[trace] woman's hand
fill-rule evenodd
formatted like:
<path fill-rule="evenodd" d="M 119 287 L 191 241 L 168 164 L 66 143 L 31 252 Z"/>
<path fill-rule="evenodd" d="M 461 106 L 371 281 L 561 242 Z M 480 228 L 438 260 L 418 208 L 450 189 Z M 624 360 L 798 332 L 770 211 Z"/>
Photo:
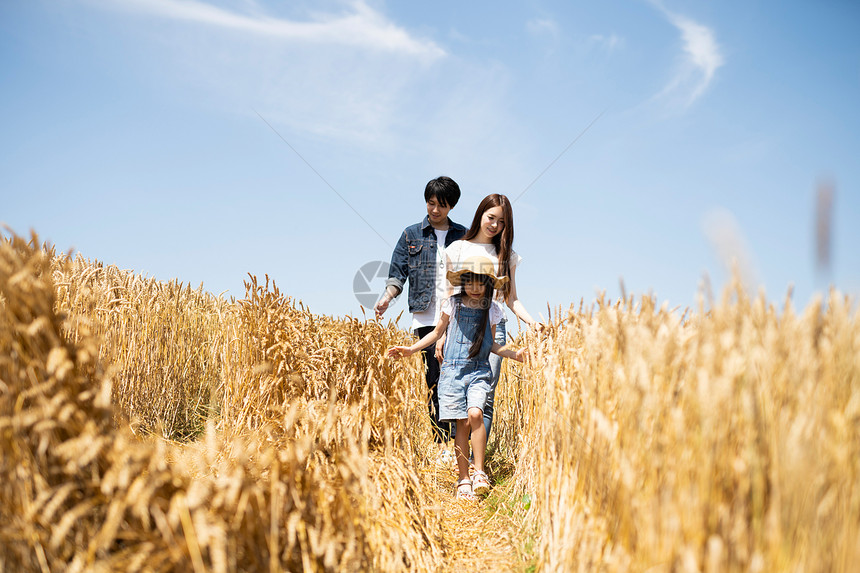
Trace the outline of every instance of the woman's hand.
<path fill-rule="evenodd" d="M 388 349 L 386 353 L 388 357 L 397 359 L 398 358 L 408 357 L 414 353 L 414 351 L 411 347 L 401 346 L 395 346 Z"/>
<path fill-rule="evenodd" d="M 444 361 L 444 344 L 446 336 L 443 334 L 436 343 L 435 352 L 435 356 L 437 360 L 440 364 Z"/>

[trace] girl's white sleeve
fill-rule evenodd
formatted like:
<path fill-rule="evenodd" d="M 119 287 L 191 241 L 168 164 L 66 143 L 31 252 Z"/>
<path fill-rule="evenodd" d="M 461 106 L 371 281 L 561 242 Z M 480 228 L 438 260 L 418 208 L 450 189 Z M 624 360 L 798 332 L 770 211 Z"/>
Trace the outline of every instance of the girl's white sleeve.
<path fill-rule="evenodd" d="M 491 325 L 498 325 L 504 317 L 504 311 L 501 306 L 497 301 L 493 300 L 490 308 L 489 319 Z"/>
<path fill-rule="evenodd" d="M 443 299 L 440 309 L 441 313 L 447 314 L 450 317 L 452 314 L 452 310 L 451 301 L 450 297 Z"/>

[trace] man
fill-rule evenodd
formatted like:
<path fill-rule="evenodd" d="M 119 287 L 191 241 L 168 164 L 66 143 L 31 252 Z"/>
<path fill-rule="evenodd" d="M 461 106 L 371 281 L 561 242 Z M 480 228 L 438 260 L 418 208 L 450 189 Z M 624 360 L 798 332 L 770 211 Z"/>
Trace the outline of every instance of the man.
<path fill-rule="evenodd" d="M 413 316 L 412 325 L 413 333 L 420 339 L 433 330 L 439 319 L 441 303 L 447 295 L 445 247 L 464 236 L 466 228 L 450 220 L 447 215 L 460 199 L 460 188 L 454 180 L 444 175 L 428 182 L 424 192 L 427 214 L 423 221 L 407 227 L 400 237 L 392 255 L 388 279 L 384 293 L 375 306 L 376 317 L 380 319 L 388 308 L 391 301 L 403 291 L 405 282 L 409 282 L 408 305 Z M 425 377 L 430 394 L 428 403 L 434 434 L 434 440 L 440 451 L 439 461 L 443 464 L 454 462 L 454 456 L 447 448 L 447 442 L 451 436 L 450 422 L 439 422 L 438 385 L 440 370 L 433 347 L 420 351 L 425 367 Z"/>

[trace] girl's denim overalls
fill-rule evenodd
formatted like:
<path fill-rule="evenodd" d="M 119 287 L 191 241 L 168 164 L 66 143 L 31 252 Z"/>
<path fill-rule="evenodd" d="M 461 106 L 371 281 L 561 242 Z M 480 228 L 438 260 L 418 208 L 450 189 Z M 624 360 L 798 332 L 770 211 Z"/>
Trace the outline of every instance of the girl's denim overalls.
<path fill-rule="evenodd" d="M 490 349 L 494 343 L 489 318 L 480 351 L 474 358 L 469 358 L 469 351 L 473 341 L 476 337 L 485 310 L 470 308 L 462 304 L 459 295 L 452 298 L 453 308 L 445 343 L 444 356 L 439 383 L 440 420 L 464 419 L 468 417 L 468 409 L 474 407 L 484 410 L 491 384 L 492 374 L 489 361 Z"/>

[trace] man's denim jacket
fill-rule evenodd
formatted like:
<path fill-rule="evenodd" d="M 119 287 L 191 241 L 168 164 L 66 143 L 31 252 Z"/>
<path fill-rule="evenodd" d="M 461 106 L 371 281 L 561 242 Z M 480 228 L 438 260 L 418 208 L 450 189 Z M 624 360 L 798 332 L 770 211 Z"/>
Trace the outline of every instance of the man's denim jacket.
<path fill-rule="evenodd" d="M 406 228 L 399 239 L 392 255 L 386 287 L 393 284 L 398 290 L 398 294 L 403 291 L 404 285 L 408 278 L 409 284 L 408 302 L 410 313 L 420 312 L 428 309 L 435 286 L 437 243 L 436 234 L 426 215 L 423 222 L 412 225 Z M 448 219 L 449 229 L 445 239 L 445 247 L 465 236 L 466 228 Z"/>

